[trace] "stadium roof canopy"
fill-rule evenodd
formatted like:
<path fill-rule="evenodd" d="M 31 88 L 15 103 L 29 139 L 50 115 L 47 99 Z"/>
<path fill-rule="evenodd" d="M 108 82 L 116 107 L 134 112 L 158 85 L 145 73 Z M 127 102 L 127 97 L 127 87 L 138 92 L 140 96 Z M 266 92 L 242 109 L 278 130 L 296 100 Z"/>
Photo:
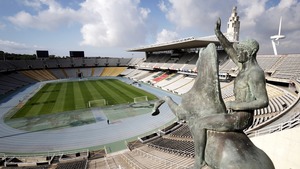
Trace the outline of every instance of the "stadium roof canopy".
<path fill-rule="evenodd" d="M 219 41 L 215 35 L 211 35 L 213 36 L 202 37 L 198 38 L 190 37 L 173 41 L 159 44 L 153 44 L 151 45 L 138 48 L 136 48 L 128 50 L 130 52 L 145 52 L 164 51 L 178 49 L 197 48 L 205 47 L 210 43 L 220 44 L 219 43 Z"/>

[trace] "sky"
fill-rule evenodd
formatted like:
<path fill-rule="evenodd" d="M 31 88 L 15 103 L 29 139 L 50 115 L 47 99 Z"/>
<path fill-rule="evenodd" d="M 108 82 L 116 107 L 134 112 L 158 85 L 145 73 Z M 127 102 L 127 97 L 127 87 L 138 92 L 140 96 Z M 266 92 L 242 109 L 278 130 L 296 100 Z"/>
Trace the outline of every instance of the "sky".
<path fill-rule="evenodd" d="M 118 57 L 143 57 L 145 53 L 137 52 L 129 52 L 126 50 L 152 44 L 165 42 L 188 37 L 200 37 L 213 35 L 216 20 L 219 16 L 222 21 L 222 31 L 226 33 L 226 26 L 233 7 L 237 5 L 237 10 L 240 17 L 241 26 L 240 31 L 240 40 L 251 38 L 256 39 L 260 44 L 260 49 L 259 54 L 273 54 L 270 36 L 278 34 L 278 30 L 280 17 L 282 17 L 282 28 L 281 33 L 287 37 L 281 40 L 277 48 L 279 54 L 300 53 L 300 4 L 299 0 L 197 0 L 0 0 L 0 50 L 10 53 L 27 54 L 35 54 L 37 50 L 48 50 L 50 55 L 63 56 L 69 56 L 69 51 L 73 50 L 77 51 L 81 50 L 85 51 L 85 56 Z"/>

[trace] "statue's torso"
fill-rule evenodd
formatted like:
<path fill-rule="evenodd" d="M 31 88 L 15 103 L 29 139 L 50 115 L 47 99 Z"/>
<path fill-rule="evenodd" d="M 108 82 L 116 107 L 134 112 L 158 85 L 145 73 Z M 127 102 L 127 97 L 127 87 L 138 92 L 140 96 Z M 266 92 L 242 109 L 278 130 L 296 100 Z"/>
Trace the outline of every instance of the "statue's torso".
<path fill-rule="evenodd" d="M 234 90 L 235 100 L 241 102 L 253 101 L 255 98 L 251 90 L 249 82 L 249 73 L 252 73 L 248 71 L 241 71 L 237 76 L 234 82 Z"/>

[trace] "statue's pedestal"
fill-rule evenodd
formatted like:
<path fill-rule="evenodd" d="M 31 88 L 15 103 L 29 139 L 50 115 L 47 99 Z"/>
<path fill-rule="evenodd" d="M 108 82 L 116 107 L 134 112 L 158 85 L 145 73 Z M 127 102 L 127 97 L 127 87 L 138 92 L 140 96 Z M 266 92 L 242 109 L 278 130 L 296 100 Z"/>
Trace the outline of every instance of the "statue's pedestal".
<path fill-rule="evenodd" d="M 260 149 L 255 146 L 248 137 L 247 135 L 242 132 L 225 132 L 207 131 L 207 141 L 205 153 L 205 160 L 209 166 L 213 168 L 236 169 L 274 169 L 274 165 L 268 156 Z"/>

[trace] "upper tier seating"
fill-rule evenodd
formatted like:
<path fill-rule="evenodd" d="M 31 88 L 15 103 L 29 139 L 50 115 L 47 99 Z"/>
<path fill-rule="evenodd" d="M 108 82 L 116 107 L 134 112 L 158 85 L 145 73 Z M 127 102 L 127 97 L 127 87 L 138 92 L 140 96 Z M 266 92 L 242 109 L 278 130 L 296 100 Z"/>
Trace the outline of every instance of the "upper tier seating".
<path fill-rule="evenodd" d="M 128 65 L 131 66 L 136 66 L 141 64 L 144 60 L 144 58 L 133 58 L 129 61 Z"/>
<path fill-rule="evenodd" d="M 74 67 L 82 67 L 84 65 L 83 58 L 79 58 L 81 57 L 77 58 L 71 58 L 71 63 L 72 61 L 71 66 Z"/>
<path fill-rule="evenodd" d="M 58 63 L 57 59 L 49 59 L 44 61 L 46 69 L 47 68 L 58 68 L 59 62 Z"/>
<path fill-rule="evenodd" d="M 282 56 L 282 60 L 281 61 L 276 68 L 275 72 L 271 75 L 273 78 L 288 79 L 300 76 L 300 66 L 299 68 L 300 62 L 300 55 L 298 54 L 289 54 L 291 55 L 286 55 Z"/>
<path fill-rule="evenodd" d="M 64 58 L 60 59 L 57 59 L 59 67 L 64 68 L 70 68 L 72 66 L 71 59 L 72 58 Z"/>
<path fill-rule="evenodd" d="M 41 60 L 26 60 L 28 67 L 32 69 L 41 69 L 45 67 L 44 62 Z"/>
<path fill-rule="evenodd" d="M 15 66 L 6 61 L 0 60 L 0 72 L 3 72 L 15 70 L 17 68 Z"/>
<path fill-rule="evenodd" d="M 97 58 L 84 58 L 84 63 L 86 67 L 92 67 L 96 66 L 96 62 L 97 64 L 96 59 Z"/>

